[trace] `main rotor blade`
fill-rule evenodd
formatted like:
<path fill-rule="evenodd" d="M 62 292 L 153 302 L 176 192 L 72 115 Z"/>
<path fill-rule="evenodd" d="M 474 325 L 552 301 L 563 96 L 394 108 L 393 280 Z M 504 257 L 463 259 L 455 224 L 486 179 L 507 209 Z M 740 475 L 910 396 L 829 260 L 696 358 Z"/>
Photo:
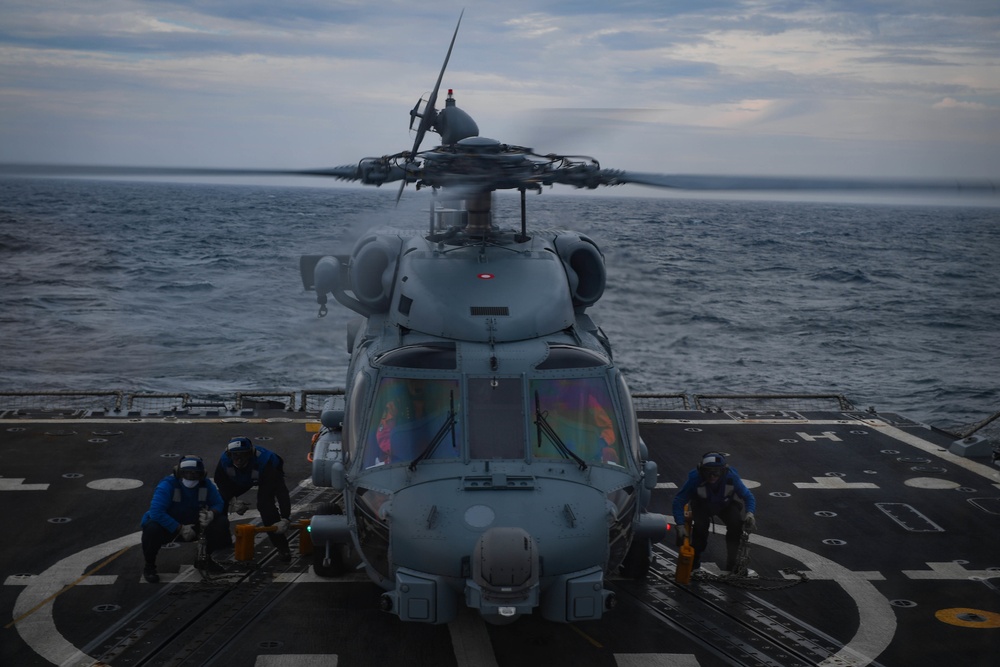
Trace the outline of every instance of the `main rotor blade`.
<path fill-rule="evenodd" d="M 604 170 L 606 184 L 613 185 L 630 183 L 670 189 L 704 191 L 911 191 L 936 191 L 997 193 L 1000 183 L 992 181 L 974 181 L 919 179 L 874 179 L 807 177 L 774 177 L 710 175 L 664 174 Z"/>
<path fill-rule="evenodd" d="M 242 176 L 296 176 L 329 177 L 352 180 L 361 178 L 357 164 L 329 168 L 296 170 L 229 168 L 165 167 L 73 165 L 37 164 L 0 164 L 0 174 L 7 175 L 36 176 L 127 176 L 135 177 L 164 176 L 180 177 L 185 176 L 207 177 Z"/>
<path fill-rule="evenodd" d="M 435 106 L 443 76 L 447 68 L 464 12 L 464 8 L 460 15 L 443 64 L 434 87 L 427 101 L 417 132 L 411 154 L 415 155 L 418 151 L 425 134 L 435 120 L 436 114 L 436 110 Z"/>

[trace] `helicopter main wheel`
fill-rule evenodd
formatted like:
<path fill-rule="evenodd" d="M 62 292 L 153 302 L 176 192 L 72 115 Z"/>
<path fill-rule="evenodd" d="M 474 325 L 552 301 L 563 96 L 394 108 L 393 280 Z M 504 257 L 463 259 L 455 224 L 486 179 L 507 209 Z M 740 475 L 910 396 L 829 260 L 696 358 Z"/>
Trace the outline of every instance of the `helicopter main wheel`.
<path fill-rule="evenodd" d="M 319 577 L 332 578 L 343 575 L 347 570 L 344 557 L 344 545 L 333 543 L 329 543 L 329 564 L 323 564 L 327 557 L 327 544 L 313 544 L 312 563 L 314 573 Z M 343 514 L 343 510 L 337 505 L 333 503 L 323 503 L 317 508 L 316 515 L 338 515 Z"/>
<path fill-rule="evenodd" d="M 642 538 L 634 538 L 632 543 L 620 567 L 620 573 L 625 577 L 637 580 L 642 580 L 647 576 L 650 567 L 652 542 L 648 539 Z"/>

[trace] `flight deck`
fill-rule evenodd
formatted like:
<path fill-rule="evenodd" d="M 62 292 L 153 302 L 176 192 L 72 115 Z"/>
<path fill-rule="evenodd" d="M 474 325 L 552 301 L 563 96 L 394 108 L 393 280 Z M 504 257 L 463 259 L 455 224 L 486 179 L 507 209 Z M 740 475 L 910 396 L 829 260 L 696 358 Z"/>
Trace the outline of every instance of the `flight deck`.
<path fill-rule="evenodd" d="M 211 469 L 230 437 L 243 435 L 283 456 L 295 522 L 308 518 L 335 500 L 332 489 L 313 487 L 307 456 L 320 414 L 304 408 L 249 402 L 238 409 L 217 407 L 158 410 L 11 409 L 0 413 L 0 496 L 4 500 L 0 524 L 6 543 L 0 554 L 0 665 L 225 665 L 243 666 L 380 665 L 500 666 L 533 664 L 638 667 L 734 665 L 773 666 L 817 665 L 836 666 L 992 665 L 1000 646 L 1000 472 L 987 457 L 951 452 L 955 437 L 896 415 L 857 410 L 837 397 L 792 400 L 761 397 L 637 398 L 642 436 L 660 472 L 649 510 L 669 515 L 676 488 L 705 451 L 723 451 L 756 496 L 758 528 L 749 541 L 749 577 L 727 577 L 718 569 L 725 557 L 723 525 L 712 531 L 702 568 L 686 586 L 674 582 L 677 550 L 672 533 L 653 549 L 649 574 L 644 579 L 608 578 L 617 604 L 598 621 L 557 624 L 529 614 L 508 625 L 490 625 L 472 612 L 442 626 L 405 622 L 379 609 L 381 590 L 360 571 L 326 579 L 313 573 L 314 556 L 300 554 L 302 523 L 292 524 L 292 562 L 283 562 L 262 533 L 257 535 L 253 561 L 227 563 L 228 573 L 206 581 L 194 567 L 196 544 L 177 542 L 159 553 L 160 584 L 143 581 L 139 522 L 156 484 L 184 454 L 200 454 Z M 254 510 L 231 518 L 232 524 L 260 522 Z"/>

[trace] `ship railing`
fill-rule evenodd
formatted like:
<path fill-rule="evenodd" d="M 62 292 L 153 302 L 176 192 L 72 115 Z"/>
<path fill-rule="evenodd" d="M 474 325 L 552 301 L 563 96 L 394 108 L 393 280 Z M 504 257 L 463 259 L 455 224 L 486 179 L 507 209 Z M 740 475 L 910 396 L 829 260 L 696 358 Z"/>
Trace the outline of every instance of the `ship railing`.
<path fill-rule="evenodd" d="M 287 411 L 295 411 L 297 392 L 239 392 L 236 396 L 236 406 L 237 410 L 242 410 L 254 406 L 273 408 L 281 407 Z M 260 406 L 261 402 L 265 405 Z"/>
<path fill-rule="evenodd" d="M 319 412 L 325 409 L 334 409 L 345 410 L 345 388 L 334 388 L 332 389 L 313 389 L 303 390 L 301 394 L 301 402 L 298 410 L 308 412 Z"/>
<path fill-rule="evenodd" d="M 259 409 L 282 409 L 289 412 L 297 410 L 320 412 L 331 399 L 335 409 L 344 409 L 344 388 L 305 390 L 301 392 L 295 391 L 244 391 L 229 395 L 198 396 L 187 393 L 128 392 L 123 390 L 95 391 L 42 391 L 0 392 L 0 412 L 14 417 L 31 413 L 41 413 L 45 416 L 68 418 L 99 414 L 135 416 L 149 414 L 173 415 L 247 412 Z"/>
<path fill-rule="evenodd" d="M 268 392 L 246 391 L 230 396 L 197 397 L 187 393 L 160 393 L 112 391 L 62 391 L 0 392 L 0 410 L 17 413 L 58 411 L 63 414 L 50 416 L 77 416 L 82 412 L 120 414 L 124 408 L 128 414 L 181 414 L 189 412 L 237 412 L 263 408 L 318 413 L 326 409 L 344 410 L 345 392 L 342 388 Z M 824 411 L 828 410 L 853 411 L 857 408 L 842 394 L 701 394 L 636 392 L 631 395 L 637 411 L 648 412 L 695 409 L 701 411 L 741 411 L 749 413 L 761 413 L 767 411 Z M 998 414 L 980 424 L 978 428 L 997 421 Z"/>
<path fill-rule="evenodd" d="M 56 412 L 65 413 L 65 416 L 75 416 L 79 413 L 89 411 L 120 412 L 124 403 L 125 392 L 116 390 L 108 391 L 72 391 L 54 390 L 46 391 L 0 392 L 0 407 L 5 410 L 15 412 Z"/>
<path fill-rule="evenodd" d="M 690 405 L 688 396 L 683 393 L 659 393 L 633 392 L 631 395 L 635 410 L 639 412 L 649 412 L 679 410 L 688 410 Z"/>
<path fill-rule="evenodd" d="M 979 435 L 1000 443 L 1000 410 L 987 418 L 958 429 L 946 431 L 957 439 L 962 439 L 970 437 L 974 435 Z"/>
<path fill-rule="evenodd" d="M 830 410 L 849 411 L 856 410 L 855 406 L 842 394 L 698 394 L 693 397 L 695 408 L 702 411 L 744 411 L 748 412 L 779 411 L 826 411 Z"/>
<path fill-rule="evenodd" d="M 190 395 L 185 393 L 176 394 L 166 393 L 129 393 L 127 397 L 126 411 L 130 413 L 155 412 L 181 412 L 187 409 L 186 405 L 190 400 Z"/>

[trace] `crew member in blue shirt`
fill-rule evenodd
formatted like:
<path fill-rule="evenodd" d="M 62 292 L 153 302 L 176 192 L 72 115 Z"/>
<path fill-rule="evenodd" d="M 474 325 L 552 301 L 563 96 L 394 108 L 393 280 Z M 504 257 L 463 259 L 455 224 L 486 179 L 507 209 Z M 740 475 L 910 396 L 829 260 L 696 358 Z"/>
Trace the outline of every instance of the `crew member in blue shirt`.
<path fill-rule="evenodd" d="M 725 569 L 731 572 L 736 565 L 736 558 L 743 530 L 750 532 L 756 529 L 755 514 L 756 500 L 735 470 L 728 466 L 724 455 L 717 452 L 709 452 L 703 455 L 700 465 L 690 472 L 686 481 L 675 496 L 672 508 L 677 528 L 677 544 L 681 545 L 686 534 L 684 507 L 689 504 L 692 516 L 691 545 L 695 551 L 694 568 L 700 567 L 702 553 L 707 546 L 709 528 L 713 516 L 719 516 L 727 527 L 726 538 L 727 557 Z"/>
<path fill-rule="evenodd" d="M 162 546 L 174 540 L 195 541 L 201 531 L 206 531 L 206 553 L 232 545 L 227 530 L 223 500 L 215 484 L 207 478 L 203 459 L 194 455 L 185 455 L 178 463 L 171 474 L 162 479 L 155 489 L 149 510 L 141 517 L 142 533 L 141 543 L 145 561 L 143 575 L 147 582 L 156 583 L 160 581 L 156 566 L 156 558 Z M 224 569 L 207 555 L 205 561 L 196 563 L 196 567 L 216 574 Z"/>
<path fill-rule="evenodd" d="M 276 532 L 268 532 L 269 539 L 284 561 L 290 561 L 291 554 L 286 534 L 288 528 L 291 508 L 289 492 L 285 483 L 282 458 L 277 454 L 259 446 L 255 447 L 248 437 L 236 437 L 230 440 L 217 465 L 214 478 L 227 509 L 242 515 L 250 507 L 246 501 L 232 501 L 257 486 L 257 505 L 263 526 L 276 525 Z"/>

